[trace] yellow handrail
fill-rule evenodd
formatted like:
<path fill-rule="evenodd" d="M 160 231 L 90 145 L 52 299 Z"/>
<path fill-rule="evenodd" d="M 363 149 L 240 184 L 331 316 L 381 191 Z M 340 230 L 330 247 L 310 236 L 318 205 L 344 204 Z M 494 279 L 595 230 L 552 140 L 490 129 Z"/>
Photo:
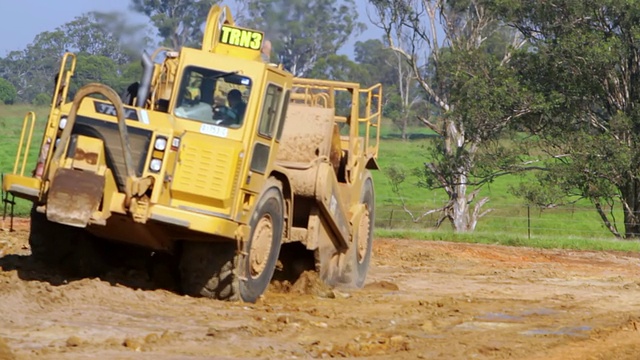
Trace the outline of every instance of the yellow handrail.
<path fill-rule="evenodd" d="M 50 115 L 52 114 L 54 109 L 58 108 L 61 104 L 65 102 L 68 93 L 70 80 L 71 76 L 73 76 L 75 69 L 77 60 L 75 54 L 68 52 L 64 54 L 57 76 L 54 93 L 52 100 L 51 112 Z M 70 57 L 71 61 L 70 69 L 67 69 L 67 63 Z"/>
<path fill-rule="evenodd" d="M 24 146 L 24 154 L 20 171 L 19 175 L 24 177 L 24 172 L 25 170 L 32 138 L 35 122 L 36 117 L 34 112 L 30 110 L 25 116 L 23 120 L 23 124 L 20 139 L 13 170 L 13 174 L 17 174 L 18 166 L 22 152 Z M 25 147 L 24 140 L 25 134 L 27 130 L 28 125 L 29 121 L 31 123 L 28 134 L 28 135 Z"/>
<path fill-rule="evenodd" d="M 367 100 L 365 117 L 359 119 L 360 122 L 367 122 L 365 141 L 365 149 L 370 150 L 372 157 L 377 157 L 378 153 L 378 146 L 380 139 L 380 128 L 382 113 L 382 88 L 381 84 L 377 84 L 367 89 L 361 89 L 360 92 L 366 94 Z M 370 131 L 370 127 L 375 127 L 375 145 L 369 147 L 369 141 L 371 136 Z M 377 100 L 375 112 L 371 113 L 371 108 L 373 105 L 374 100 Z"/>

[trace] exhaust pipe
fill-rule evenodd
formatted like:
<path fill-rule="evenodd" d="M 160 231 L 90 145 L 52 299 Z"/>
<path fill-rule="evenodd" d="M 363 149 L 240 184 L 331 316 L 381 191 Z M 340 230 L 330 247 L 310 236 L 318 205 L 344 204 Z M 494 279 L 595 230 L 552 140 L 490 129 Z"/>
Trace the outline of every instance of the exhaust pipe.
<path fill-rule="evenodd" d="M 141 62 L 143 67 L 143 74 L 140 86 L 138 90 L 136 106 L 139 107 L 144 107 L 146 103 L 150 90 L 151 81 L 153 73 L 153 62 L 151 58 L 146 51 L 143 51 L 142 58 Z"/>

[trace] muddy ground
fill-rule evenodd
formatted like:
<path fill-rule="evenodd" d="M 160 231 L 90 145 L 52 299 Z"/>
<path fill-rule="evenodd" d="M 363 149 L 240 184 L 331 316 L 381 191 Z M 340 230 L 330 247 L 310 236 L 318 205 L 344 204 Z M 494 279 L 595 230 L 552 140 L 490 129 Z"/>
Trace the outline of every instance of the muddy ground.
<path fill-rule="evenodd" d="M 309 273 L 291 287 L 273 286 L 257 304 L 228 303 L 184 296 L 151 287 L 143 275 L 133 270 L 117 269 L 103 278 L 68 279 L 50 272 L 30 260 L 27 242 L 28 225 L 23 221 L 18 223 L 16 233 L 0 232 L 0 359 L 234 359 L 238 358 L 277 359 L 352 357 L 377 359 L 640 359 L 640 260 L 638 254 L 547 250 L 406 240 L 376 239 L 372 264 L 365 288 L 356 291 L 326 289 Z"/>

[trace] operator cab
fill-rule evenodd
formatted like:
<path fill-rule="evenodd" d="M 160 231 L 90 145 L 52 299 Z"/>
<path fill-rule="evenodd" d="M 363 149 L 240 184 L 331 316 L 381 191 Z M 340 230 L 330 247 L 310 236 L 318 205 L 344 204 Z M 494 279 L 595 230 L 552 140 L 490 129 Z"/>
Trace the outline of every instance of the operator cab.
<path fill-rule="evenodd" d="M 175 108 L 174 115 L 181 118 L 233 128 L 238 128 L 242 126 L 246 113 L 247 102 L 251 93 L 252 81 L 249 77 L 237 74 L 237 72 L 227 72 L 194 66 L 189 66 L 184 70 Z"/>
<path fill-rule="evenodd" d="M 248 122 L 247 118 L 260 106 L 259 100 L 262 96 L 263 80 L 275 76 L 264 74 L 276 72 L 280 78 L 267 80 L 282 84 L 287 82 L 281 69 L 269 69 L 265 72 L 268 67 L 262 52 L 264 36 L 261 32 L 234 26 L 229 14 L 225 15 L 219 12 L 211 12 L 210 17 L 217 17 L 217 20 L 209 19 L 201 52 L 186 48 L 182 49 L 179 64 L 175 67 L 178 84 L 172 106 L 167 107 L 177 118 L 200 122 L 208 129 L 210 125 L 232 129 L 238 129 Z"/>

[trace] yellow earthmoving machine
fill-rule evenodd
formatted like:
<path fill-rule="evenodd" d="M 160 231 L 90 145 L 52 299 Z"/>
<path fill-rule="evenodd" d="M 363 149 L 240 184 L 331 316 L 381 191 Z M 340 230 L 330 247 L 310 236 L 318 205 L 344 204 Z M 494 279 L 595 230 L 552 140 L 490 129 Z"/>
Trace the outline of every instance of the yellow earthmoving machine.
<path fill-rule="evenodd" d="M 181 290 L 187 295 L 253 302 L 261 296 L 276 272 L 299 272 L 302 263 L 319 272 L 324 282 L 363 287 L 371 256 L 375 204 L 373 182 L 369 169 L 376 169 L 382 94 L 380 85 L 365 89 L 354 83 L 295 78 L 279 65 L 270 63 L 263 53 L 264 33 L 236 26 L 228 7 L 214 6 L 209 13 L 202 48 L 162 49 L 142 57 L 143 77 L 122 96 L 102 84 L 86 84 L 68 101 L 69 90 L 77 59 L 69 52 L 62 59 L 51 106 L 34 173 L 25 175 L 27 151 L 18 152 L 13 173 L 4 175 L 3 188 L 8 194 L 33 201 L 30 244 L 33 257 L 52 266 L 71 263 L 98 264 L 110 249 L 102 247 L 87 251 L 97 241 L 146 249 L 151 254 L 166 254 L 175 260 Z M 28 148 L 33 130 L 33 115 L 26 116 L 20 148 Z"/>

